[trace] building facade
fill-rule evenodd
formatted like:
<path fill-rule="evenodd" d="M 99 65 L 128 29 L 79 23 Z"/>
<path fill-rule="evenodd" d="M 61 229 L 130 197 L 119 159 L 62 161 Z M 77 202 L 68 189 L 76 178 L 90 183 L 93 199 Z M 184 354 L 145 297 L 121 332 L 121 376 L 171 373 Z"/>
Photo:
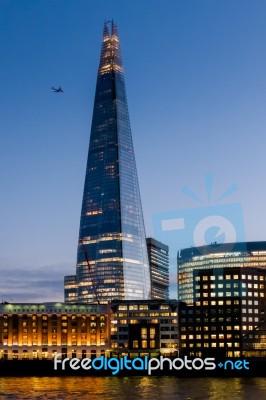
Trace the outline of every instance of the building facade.
<path fill-rule="evenodd" d="M 154 357 L 161 355 L 173 356 L 178 354 L 178 302 L 174 300 L 165 301 L 151 300 L 149 301 L 113 301 L 110 307 L 110 341 L 113 355 L 121 356 L 128 355 L 132 357 L 141 357 L 147 355 Z"/>
<path fill-rule="evenodd" d="M 14 304 L 0 304 L 0 356 L 1 360 L 44 359 L 52 359 L 57 354 L 62 354 L 62 357 L 75 358 L 116 357 L 126 355 L 133 358 L 137 355 L 144 355 L 175 354 L 178 350 L 178 306 L 177 301 L 114 301 L 109 304 L 86 304 L 52 303 L 34 304 L 30 303 Z"/>
<path fill-rule="evenodd" d="M 239 243 L 228 243 L 221 245 L 215 243 L 207 246 L 193 247 L 181 250 L 178 256 L 178 295 L 180 302 L 185 302 L 189 305 L 192 305 L 196 301 L 194 289 L 193 273 L 195 278 L 195 271 L 205 270 L 212 268 L 214 271 L 218 268 L 232 268 L 239 267 L 244 269 L 247 268 L 266 268 L 266 242 L 241 242 Z"/>
<path fill-rule="evenodd" d="M 51 359 L 58 353 L 64 354 L 62 356 L 83 358 L 84 357 L 94 357 L 108 354 L 109 346 L 109 331 L 108 314 L 105 305 L 91 305 L 59 303 L 49 303 L 37 304 L 24 303 L 20 304 L 0 304 L 0 350 L 2 359 Z"/>
<path fill-rule="evenodd" d="M 254 268 L 229 267 L 194 271 L 194 291 L 196 300 L 193 306 L 188 306 L 183 302 L 180 311 L 180 350 L 183 355 L 206 357 L 210 356 L 231 357 L 266 357 L 265 327 L 266 285 L 266 269 L 254 267 Z"/>
<path fill-rule="evenodd" d="M 81 214 L 77 258 L 76 276 L 65 277 L 65 302 L 106 303 L 113 299 L 150 299 L 150 278 L 143 216 L 128 111 L 122 61 L 116 25 L 112 21 L 110 29 L 105 22 L 104 29 L 100 62 L 98 73 L 85 181 Z"/>
<path fill-rule="evenodd" d="M 150 269 L 151 283 L 151 299 L 163 299 L 165 300 L 169 299 L 169 247 L 166 245 L 152 238 L 148 238 L 146 239 Z"/>

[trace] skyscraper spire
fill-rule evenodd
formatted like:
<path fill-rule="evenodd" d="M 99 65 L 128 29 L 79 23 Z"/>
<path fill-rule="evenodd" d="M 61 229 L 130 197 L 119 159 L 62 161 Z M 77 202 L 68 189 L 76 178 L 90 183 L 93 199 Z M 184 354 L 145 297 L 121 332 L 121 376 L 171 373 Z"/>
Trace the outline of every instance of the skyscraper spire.
<path fill-rule="evenodd" d="M 145 236 L 145 232 L 133 146 L 127 104 L 122 62 L 117 28 L 112 20 L 110 32 L 107 21 L 104 25 L 102 45 L 96 88 L 90 140 L 81 214 L 77 262 L 76 278 L 72 277 L 76 282 L 76 297 L 66 285 L 65 296 L 65 301 L 94 302 L 99 301 L 104 304 L 113 299 L 148 299 L 150 295 L 150 278 Z"/>

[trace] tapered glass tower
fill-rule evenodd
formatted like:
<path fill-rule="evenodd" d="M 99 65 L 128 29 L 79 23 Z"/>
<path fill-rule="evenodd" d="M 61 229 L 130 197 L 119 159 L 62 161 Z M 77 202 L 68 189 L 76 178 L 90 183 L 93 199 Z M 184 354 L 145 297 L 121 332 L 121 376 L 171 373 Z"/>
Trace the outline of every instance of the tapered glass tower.
<path fill-rule="evenodd" d="M 98 73 L 85 181 L 80 223 L 76 276 L 65 277 L 65 302 L 73 302 L 106 303 L 113 299 L 150 299 L 150 279 L 143 216 L 133 146 L 127 104 L 123 70 L 117 28 L 112 22 L 110 29 L 105 22 L 99 69 Z"/>

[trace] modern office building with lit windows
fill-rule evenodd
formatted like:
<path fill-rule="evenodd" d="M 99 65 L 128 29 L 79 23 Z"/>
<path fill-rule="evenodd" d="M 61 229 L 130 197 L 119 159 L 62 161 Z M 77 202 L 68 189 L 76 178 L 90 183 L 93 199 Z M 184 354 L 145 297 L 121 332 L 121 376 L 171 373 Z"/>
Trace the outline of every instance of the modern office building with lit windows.
<path fill-rule="evenodd" d="M 212 268 L 215 274 L 216 269 L 225 268 L 233 268 L 238 267 L 244 270 L 247 268 L 266 268 L 266 244 L 265 240 L 260 242 L 245 242 L 220 244 L 214 243 L 210 245 L 187 248 L 180 251 L 178 255 L 178 285 L 179 301 L 185 302 L 189 305 L 192 305 L 197 300 L 193 288 L 194 283 L 193 278 L 193 273 L 196 271 L 204 270 Z"/>
<path fill-rule="evenodd" d="M 151 284 L 151 299 L 169 299 L 169 247 L 166 245 L 152 238 L 146 238 L 148 254 L 150 268 Z"/>
<path fill-rule="evenodd" d="M 266 325 L 265 321 L 266 299 L 266 268 L 246 266 L 242 267 L 211 268 L 193 271 L 193 292 L 195 301 L 193 306 L 182 305 L 180 311 L 180 350 L 183 355 L 206 357 L 210 356 L 231 357 L 266 357 Z"/>
<path fill-rule="evenodd" d="M 178 354 L 179 333 L 178 328 L 178 301 L 174 300 L 152 300 L 148 301 L 113 301 L 110 305 L 109 311 L 110 329 L 110 342 L 113 355 L 120 357 L 126 355 L 130 357 L 142 357 L 147 355 L 152 357 L 156 357 L 160 355 L 169 356 L 173 356 Z"/>
<path fill-rule="evenodd" d="M 122 61 L 116 25 L 112 22 L 104 25 L 102 48 L 98 73 L 85 180 L 81 214 L 77 258 L 76 274 L 65 278 L 65 302 L 106 303 L 113 299 L 127 300 L 150 299 L 150 277 L 143 216 L 139 188 L 128 110 Z"/>

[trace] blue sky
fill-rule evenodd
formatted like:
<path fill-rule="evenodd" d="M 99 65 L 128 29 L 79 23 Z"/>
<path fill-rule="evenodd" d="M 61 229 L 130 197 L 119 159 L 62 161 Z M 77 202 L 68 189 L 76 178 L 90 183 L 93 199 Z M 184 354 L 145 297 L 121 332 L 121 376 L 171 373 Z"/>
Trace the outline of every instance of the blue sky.
<path fill-rule="evenodd" d="M 0 212 L 0 265 L 1 277 L 0 292 L 18 301 L 63 300 L 63 276 L 75 272 L 76 252 L 81 204 L 96 79 L 104 20 L 113 18 L 118 26 L 124 66 L 129 109 L 147 234 L 153 234 L 152 216 L 187 209 L 196 214 L 199 207 L 213 207 L 217 198 L 235 181 L 239 189 L 221 203 L 238 203 L 242 209 L 246 240 L 266 240 L 265 136 L 266 64 L 266 5 L 265 1 L 227 0 L 223 1 L 203 0 L 137 0 L 133 1 L 97 0 L 0 0 L 0 75 L 1 79 L 0 160 L 1 205 Z M 204 179 L 207 172 L 213 173 L 213 196 L 208 200 Z M 184 185 L 189 186 L 202 200 L 201 204 L 181 193 Z M 51 85 L 61 85 L 64 89 L 64 95 L 56 95 L 50 91 Z M 174 287 L 176 271 L 172 261 L 171 280 Z M 188 248 L 194 243 L 188 238 L 185 244 Z"/>

